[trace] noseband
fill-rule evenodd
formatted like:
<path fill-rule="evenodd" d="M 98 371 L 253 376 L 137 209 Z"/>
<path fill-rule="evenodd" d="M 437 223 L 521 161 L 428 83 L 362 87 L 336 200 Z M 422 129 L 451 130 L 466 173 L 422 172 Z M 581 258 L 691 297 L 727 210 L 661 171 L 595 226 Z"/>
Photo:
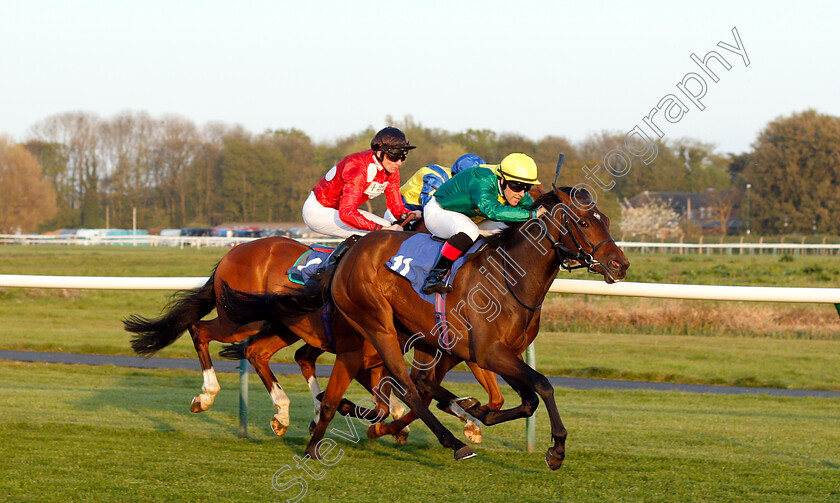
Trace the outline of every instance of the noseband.
<path fill-rule="evenodd" d="M 555 240 L 550 234 L 546 233 L 546 238 L 552 243 L 552 247 L 560 263 L 560 268 L 569 271 L 581 268 L 585 268 L 592 273 L 597 273 L 593 267 L 601 264 L 594 257 L 594 255 L 602 245 L 616 241 L 611 237 L 603 240 L 594 246 L 591 241 L 582 230 L 578 222 L 569 218 L 564 210 L 562 222 L 564 228 L 574 244 L 576 250 L 571 249 L 563 245 L 560 239 Z M 574 226 L 578 233 L 591 250 L 589 253 L 585 252 L 581 244 L 575 236 L 570 227 Z M 569 265 L 570 260 L 575 260 L 581 263 L 573 267 Z"/>

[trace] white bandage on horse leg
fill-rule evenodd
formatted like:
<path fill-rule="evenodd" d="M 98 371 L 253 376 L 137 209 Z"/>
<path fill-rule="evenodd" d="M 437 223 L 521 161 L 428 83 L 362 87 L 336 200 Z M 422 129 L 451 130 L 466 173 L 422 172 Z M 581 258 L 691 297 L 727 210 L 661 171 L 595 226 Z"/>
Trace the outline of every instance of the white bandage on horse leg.
<path fill-rule="evenodd" d="M 271 388 L 270 395 L 275 408 L 278 412 L 272 420 L 272 428 L 277 436 L 282 436 L 286 431 L 290 423 L 290 417 L 289 412 L 290 404 L 290 400 L 280 385 L 275 382 Z"/>
<path fill-rule="evenodd" d="M 307 381 L 309 388 L 310 392 L 312 396 L 316 413 L 320 410 L 320 402 L 317 397 L 322 391 L 318 382 L 315 376 L 311 376 Z"/>
<path fill-rule="evenodd" d="M 467 438 L 474 443 L 482 443 L 482 432 L 480 424 L 476 418 L 465 411 L 457 402 L 453 400 L 449 404 L 450 410 L 460 419 L 466 423 L 464 427 L 464 433 Z"/>
<path fill-rule="evenodd" d="M 404 406 L 398 402 L 392 399 L 390 402 L 390 412 L 393 418 L 394 419 L 398 419 L 405 415 L 406 411 Z"/>
<path fill-rule="evenodd" d="M 203 379 L 202 393 L 198 395 L 194 398 L 190 409 L 194 412 L 202 412 L 208 410 L 212 405 L 214 403 L 215 397 L 220 391 L 220 387 L 213 366 L 208 369 L 202 371 Z"/>

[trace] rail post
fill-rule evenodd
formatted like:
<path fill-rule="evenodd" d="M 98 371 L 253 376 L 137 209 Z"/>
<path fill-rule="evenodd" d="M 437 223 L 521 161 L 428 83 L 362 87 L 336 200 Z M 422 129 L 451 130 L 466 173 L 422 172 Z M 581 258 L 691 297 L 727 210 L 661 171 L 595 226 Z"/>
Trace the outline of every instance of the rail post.
<path fill-rule="evenodd" d="M 238 436 L 241 438 L 247 438 L 248 436 L 247 426 L 248 420 L 248 359 L 240 359 L 239 366 L 239 379 L 240 389 L 239 412 L 239 425 Z"/>

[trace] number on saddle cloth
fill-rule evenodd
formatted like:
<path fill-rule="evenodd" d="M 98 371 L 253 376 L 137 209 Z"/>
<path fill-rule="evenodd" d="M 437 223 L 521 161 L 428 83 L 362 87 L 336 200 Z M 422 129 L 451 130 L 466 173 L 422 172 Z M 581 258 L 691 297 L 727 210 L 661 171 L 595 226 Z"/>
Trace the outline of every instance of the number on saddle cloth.
<path fill-rule="evenodd" d="M 302 285 L 313 275 L 334 249 L 325 245 L 314 244 L 298 258 L 292 267 L 287 271 L 290 281 Z"/>
<path fill-rule="evenodd" d="M 385 265 L 394 273 L 405 278 L 411 283 L 412 287 L 422 299 L 431 304 L 435 305 L 435 294 L 424 294 L 421 290 L 430 270 L 434 266 L 444 242 L 437 240 L 426 234 L 416 234 L 403 242 L 398 251 Z M 453 264 L 449 278 L 451 283 L 467 256 L 476 250 L 483 244 L 484 240 L 478 240 L 466 253 Z"/>

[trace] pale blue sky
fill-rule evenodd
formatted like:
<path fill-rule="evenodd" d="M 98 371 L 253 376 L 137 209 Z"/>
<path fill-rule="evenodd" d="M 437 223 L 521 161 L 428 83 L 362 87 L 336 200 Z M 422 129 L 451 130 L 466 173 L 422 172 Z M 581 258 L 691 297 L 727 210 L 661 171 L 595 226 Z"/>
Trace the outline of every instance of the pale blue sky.
<path fill-rule="evenodd" d="M 296 126 L 320 142 L 384 124 L 385 115 L 410 116 L 425 126 L 457 131 L 472 127 L 519 133 L 534 139 L 553 134 L 577 141 L 604 129 L 630 131 L 689 72 L 700 71 L 688 56 L 716 50 L 733 66 L 730 71 L 719 70 L 720 83 L 708 82 L 704 112 L 694 107 L 677 123 L 662 126 L 666 138 L 689 136 L 717 144 L 721 152 L 744 152 L 770 119 L 809 108 L 840 116 L 840 67 L 836 60 L 840 46 L 840 2 L 638 2 L 354 1 L 291 2 L 279 1 L 0 1 L 2 72 L 0 80 L 0 132 L 23 141 L 31 125 L 53 114 L 81 109 L 107 118 L 123 110 L 147 111 L 155 116 L 173 112 L 201 124 L 213 120 L 242 125 L 252 132 Z M 715 46 L 719 41 L 734 44 L 731 28 L 736 26 L 751 63 L 749 67 L 735 54 Z"/>

